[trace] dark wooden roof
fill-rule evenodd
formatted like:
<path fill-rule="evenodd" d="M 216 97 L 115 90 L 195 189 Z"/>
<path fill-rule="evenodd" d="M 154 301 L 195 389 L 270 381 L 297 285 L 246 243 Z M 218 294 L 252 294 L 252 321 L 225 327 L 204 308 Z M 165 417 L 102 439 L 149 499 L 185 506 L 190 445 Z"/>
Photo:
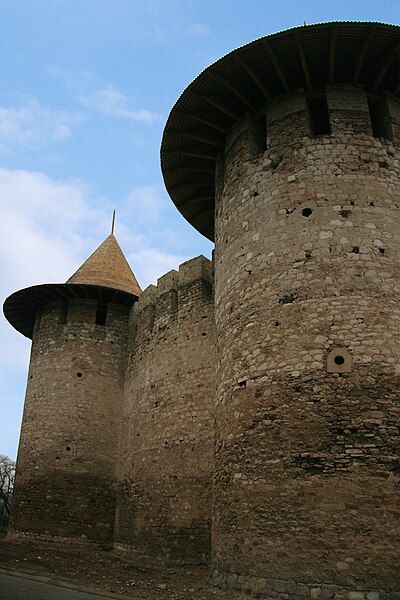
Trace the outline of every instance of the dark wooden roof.
<path fill-rule="evenodd" d="M 32 339 L 34 325 L 37 311 L 47 304 L 58 301 L 67 301 L 75 298 L 94 299 L 104 303 L 112 302 L 118 304 L 126 306 L 131 306 L 138 296 L 126 292 L 110 288 L 93 285 L 83 284 L 44 284 L 23 289 L 14 293 L 5 300 L 3 308 L 5 316 L 12 326 L 25 336 Z"/>
<path fill-rule="evenodd" d="M 375 96 L 387 91 L 399 96 L 399 27 L 377 23 L 334 22 L 299 27 L 261 38 L 230 53 L 203 71 L 185 90 L 172 109 L 164 131 L 161 150 L 161 164 L 166 187 L 174 203 L 185 218 L 199 231 L 212 241 L 214 234 L 214 176 L 216 155 L 223 150 L 226 135 L 234 123 L 245 113 L 262 115 L 267 100 L 303 87 L 310 95 L 322 92 L 326 84 L 343 83 L 364 84 L 368 94 Z"/>

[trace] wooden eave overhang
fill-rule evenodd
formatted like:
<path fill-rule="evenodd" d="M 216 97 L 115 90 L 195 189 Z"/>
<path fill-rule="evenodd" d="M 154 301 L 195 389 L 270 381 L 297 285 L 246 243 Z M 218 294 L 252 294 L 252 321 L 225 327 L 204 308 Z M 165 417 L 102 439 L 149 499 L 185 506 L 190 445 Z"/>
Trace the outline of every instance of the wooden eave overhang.
<path fill-rule="evenodd" d="M 266 102 L 270 99 L 302 88 L 311 96 L 321 94 L 327 84 L 347 83 L 364 85 L 367 93 L 374 97 L 386 92 L 399 96 L 399 27 L 380 23 L 333 22 L 295 28 L 261 38 L 230 53 L 203 71 L 182 94 L 171 111 L 163 135 L 161 150 L 161 165 L 166 187 L 174 203 L 185 218 L 200 232 L 212 241 L 214 237 L 214 212 L 215 162 L 218 154 L 224 150 L 226 134 L 240 117 L 248 112 L 258 118 L 264 114 Z"/>
<path fill-rule="evenodd" d="M 32 339 L 33 332 L 36 316 L 39 310 L 48 304 L 59 301 L 67 302 L 68 300 L 77 298 L 97 300 L 102 303 L 114 303 L 129 307 L 137 300 L 138 296 L 122 291 L 100 286 L 84 284 L 44 284 L 26 288 L 18 291 L 9 296 L 4 303 L 3 310 L 6 318 L 14 328 L 28 338 Z"/>

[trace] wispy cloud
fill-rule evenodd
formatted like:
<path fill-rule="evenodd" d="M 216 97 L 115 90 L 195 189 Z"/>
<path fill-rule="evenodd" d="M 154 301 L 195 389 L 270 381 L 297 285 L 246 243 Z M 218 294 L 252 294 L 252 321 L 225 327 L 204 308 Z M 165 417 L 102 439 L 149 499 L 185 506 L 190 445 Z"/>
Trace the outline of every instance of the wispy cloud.
<path fill-rule="evenodd" d="M 134 187 L 130 192 L 124 204 L 126 213 L 138 220 L 142 221 L 143 219 L 152 224 L 160 218 L 162 210 L 166 202 L 159 185 L 146 185 Z"/>
<path fill-rule="evenodd" d="M 184 35 L 195 36 L 208 36 L 210 32 L 208 26 L 202 23 L 198 22 L 192 24 L 183 30 Z"/>
<path fill-rule="evenodd" d="M 96 201 L 83 183 L 57 181 L 41 173 L 18 170 L 0 169 L 0 201 L 3 222 L 7 224 L 0 237 L 0 269 L 3 275 L 0 284 L 2 293 L 7 294 L 19 286 L 25 286 L 52 281 L 64 281 L 78 265 L 80 259 L 89 249 L 101 229 L 107 230 L 108 215 L 105 210 L 96 207 Z M 86 233 L 89 222 L 91 234 Z"/>
<path fill-rule="evenodd" d="M 63 87 L 75 95 L 88 87 L 95 85 L 96 77 L 95 73 L 93 71 L 85 69 L 78 69 L 71 71 L 54 64 L 51 64 L 46 67 L 47 74 L 55 81 L 63 85 Z"/>
<path fill-rule="evenodd" d="M 143 289 L 150 284 L 156 284 L 158 278 L 173 269 L 178 269 L 179 265 L 187 259 L 187 256 L 170 253 L 161 251 L 155 247 L 149 247 L 141 248 L 135 251 L 132 251 L 127 254 L 127 258 L 133 269 Z"/>
<path fill-rule="evenodd" d="M 35 97 L 26 97 L 19 107 L 6 108 L 0 106 L 0 152 L 4 154 L 18 150 L 33 149 L 51 141 L 59 142 L 72 137 L 72 126 L 81 121 L 81 115 L 76 112 L 72 112 L 61 110 L 55 110 L 42 106 Z"/>
<path fill-rule="evenodd" d="M 78 96 L 78 100 L 83 107 L 109 116 L 145 123 L 150 123 L 162 119 L 161 115 L 152 112 L 146 109 L 139 109 L 133 110 L 128 108 L 128 98 L 113 86 L 110 85 L 87 96 Z"/>
<path fill-rule="evenodd" d="M 177 269 L 180 263 L 189 258 L 180 252 L 173 252 L 177 248 L 176 239 L 176 232 L 171 232 L 166 212 L 170 206 L 166 194 L 160 185 L 135 186 L 128 195 L 121 207 L 124 224 L 136 224 L 136 228 L 142 232 L 142 239 L 137 238 L 138 246 L 130 243 L 131 232 L 123 225 L 120 231 L 125 247 L 130 248 L 127 257 L 143 289 L 150 284 L 156 284 L 157 279 L 171 269 Z"/>
<path fill-rule="evenodd" d="M 66 281 L 71 275 L 107 236 L 110 230 L 111 208 L 107 198 L 94 196 L 89 187 L 80 181 L 57 181 L 42 173 L 19 170 L 0 169 L 0 203 L 4 227 L 0 239 L 0 298 L 4 299 L 16 290 L 37 284 Z M 150 185 L 134 188 L 120 211 L 121 221 L 117 215 L 116 235 L 142 287 L 154 282 L 165 272 L 178 266 L 186 257 L 165 246 L 166 227 L 163 222 L 163 197 L 159 187 Z M 19 343 L 17 334 L 0 317 L 0 364 L 18 363 L 17 355 L 9 352 L 9 347 Z M 21 355 L 21 360 L 25 365 L 26 355 L 25 350 Z M 150 220 L 141 215 L 152 215 Z"/>

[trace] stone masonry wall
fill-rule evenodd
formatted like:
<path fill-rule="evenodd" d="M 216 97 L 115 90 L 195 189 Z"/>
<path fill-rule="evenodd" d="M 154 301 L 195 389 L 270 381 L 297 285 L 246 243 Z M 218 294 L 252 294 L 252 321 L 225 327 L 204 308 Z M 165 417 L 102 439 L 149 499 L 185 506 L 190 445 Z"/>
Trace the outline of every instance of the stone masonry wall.
<path fill-rule="evenodd" d="M 215 267 L 216 294 L 217 370 L 216 444 L 213 534 L 213 580 L 219 585 L 238 588 L 266 598 L 330 598 L 354 600 L 393 600 L 400 595 L 399 498 L 400 282 L 399 174 L 400 158 L 397 122 L 398 109 L 392 97 L 388 103 L 393 125 L 394 141 L 373 137 L 366 97 L 362 87 L 336 86 L 325 90 L 332 134 L 312 137 L 306 99 L 300 91 L 267 104 L 267 150 L 253 157 L 248 136 L 225 156 L 224 186 L 217 199 Z"/>
<path fill-rule="evenodd" d="M 63 303 L 48 304 L 36 319 L 18 457 L 16 487 L 14 497 L 12 527 L 14 533 L 47 538 L 73 538 L 82 540 L 110 542 L 113 534 L 115 507 L 115 483 L 117 456 L 116 439 L 120 416 L 127 333 L 128 309 L 114 304 L 109 304 L 106 325 L 95 325 L 96 300 L 70 300 L 67 314 Z"/>
<path fill-rule="evenodd" d="M 120 485 L 117 510 L 115 541 L 117 546 L 144 558 L 161 556 L 168 561 L 189 562 L 205 561 L 210 552 L 211 487 L 213 464 L 215 383 L 214 314 L 212 288 L 212 263 L 200 256 L 181 265 L 178 272 L 172 271 L 159 279 L 157 287 L 151 286 L 144 291 L 132 314 L 129 337 L 129 352 L 121 435 L 120 464 Z"/>

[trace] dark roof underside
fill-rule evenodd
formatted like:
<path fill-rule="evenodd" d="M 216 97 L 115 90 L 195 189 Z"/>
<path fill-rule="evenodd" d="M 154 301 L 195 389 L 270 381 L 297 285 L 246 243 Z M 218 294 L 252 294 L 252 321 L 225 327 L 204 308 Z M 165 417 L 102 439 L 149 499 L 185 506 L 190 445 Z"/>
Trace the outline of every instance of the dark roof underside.
<path fill-rule="evenodd" d="M 124 292 L 99 286 L 92 285 L 70 284 L 44 284 L 23 289 L 14 293 L 5 300 L 3 308 L 4 312 L 7 319 L 14 328 L 28 338 L 32 339 L 34 325 L 37 312 L 44 306 L 53 302 L 60 301 L 66 302 L 71 299 L 93 299 L 105 304 L 110 302 L 130 307 L 138 296 Z"/>
<path fill-rule="evenodd" d="M 245 113 L 262 115 L 267 100 L 300 88 L 311 94 L 321 92 L 326 84 L 343 83 L 364 84 L 369 95 L 377 96 L 386 91 L 399 96 L 399 27 L 375 23 L 336 22 L 295 28 L 259 39 L 230 53 L 206 69 L 191 83 L 178 100 L 170 114 L 164 132 L 161 150 L 161 163 L 166 187 L 174 203 L 185 218 L 199 231 L 212 240 L 214 235 L 214 176 L 216 155 L 223 150 L 226 135 L 234 123 Z"/>

